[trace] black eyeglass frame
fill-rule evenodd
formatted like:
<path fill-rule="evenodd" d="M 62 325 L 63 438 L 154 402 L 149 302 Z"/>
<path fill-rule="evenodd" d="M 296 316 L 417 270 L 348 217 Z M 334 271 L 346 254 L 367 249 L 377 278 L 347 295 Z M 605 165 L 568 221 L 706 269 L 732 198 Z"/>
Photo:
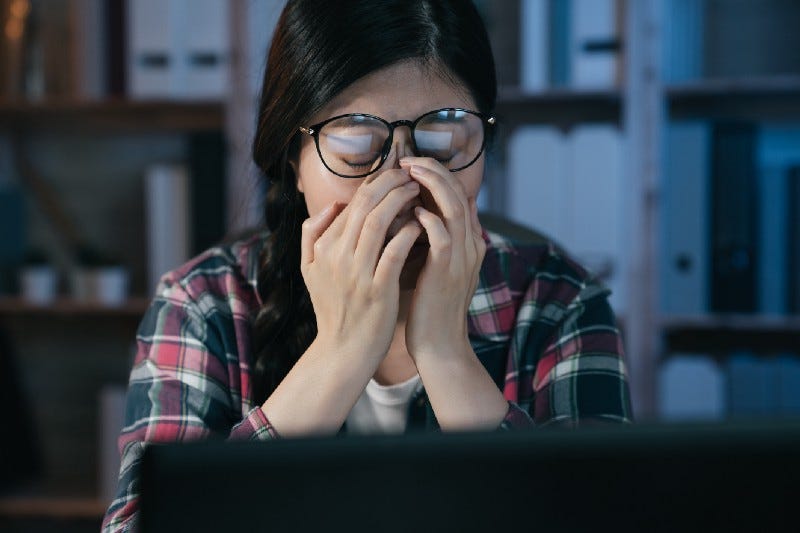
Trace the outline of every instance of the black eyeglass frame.
<path fill-rule="evenodd" d="M 310 136 L 314 139 L 318 155 L 324 166 L 332 173 L 343 178 L 362 178 L 377 172 L 385 162 L 390 152 L 395 128 L 402 126 L 408 126 L 411 131 L 411 139 L 413 154 L 420 156 L 414 134 L 417 124 L 423 119 L 430 115 L 444 111 L 451 112 L 464 112 L 476 116 L 481 119 L 481 123 L 483 127 L 483 137 L 480 149 L 474 158 L 468 163 L 458 168 L 449 169 L 451 173 L 465 169 L 475 163 L 484 151 L 488 139 L 493 132 L 497 120 L 494 115 L 479 112 L 462 108 L 442 108 L 427 112 L 412 121 L 406 120 L 399 120 L 391 122 L 374 115 L 363 113 L 351 113 L 335 116 L 313 125 L 306 127 L 299 127 L 299 131 Z M 387 126 L 389 134 L 381 150 L 380 163 L 373 169 L 366 173 L 357 175 L 343 175 L 333 170 L 325 160 L 321 152 L 319 140 L 319 133 L 326 124 L 339 119 L 355 116 L 375 119 Z"/>

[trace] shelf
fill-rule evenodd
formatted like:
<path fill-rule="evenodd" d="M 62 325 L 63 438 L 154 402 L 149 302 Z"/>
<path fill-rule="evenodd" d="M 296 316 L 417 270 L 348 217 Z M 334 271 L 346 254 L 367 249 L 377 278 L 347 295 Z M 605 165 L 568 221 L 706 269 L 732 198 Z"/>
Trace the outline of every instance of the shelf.
<path fill-rule="evenodd" d="M 737 314 L 711 314 L 707 315 L 662 317 L 660 327 L 664 341 L 665 352 L 700 352 L 719 356 L 732 351 L 743 350 L 764 354 L 773 354 L 777 352 L 797 352 L 800 348 L 800 316 L 755 315 Z"/>
<path fill-rule="evenodd" d="M 612 89 L 606 90 L 578 90 L 554 89 L 543 92 L 532 93 L 513 87 L 504 87 L 499 90 L 496 112 L 501 126 L 508 131 L 525 124 L 551 124 L 567 128 L 578 124 L 590 122 L 621 123 L 622 96 L 620 91 Z"/>
<path fill-rule="evenodd" d="M 133 297 L 120 306 L 111 306 L 94 303 L 81 302 L 66 298 L 59 299 L 48 305 L 39 305 L 28 302 L 20 298 L 0 297 L 0 316 L 48 316 L 52 317 L 61 316 L 65 317 L 86 316 L 98 317 L 103 316 L 130 318 L 140 318 L 146 310 L 149 304 L 149 299 L 142 297 Z"/>
<path fill-rule="evenodd" d="M 24 497 L 8 497 L 0 499 L 0 516 L 20 518 L 26 517 L 37 518 L 70 519 L 99 519 L 103 517 L 107 507 L 107 503 L 95 498 Z"/>
<path fill-rule="evenodd" d="M 0 127 L 21 131 L 63 131 L 89 133 L 124 133 L 182 132 L 221 130 L 224 126 L 224 103 L 211 101 L 185 102 L 156 100 L 152 101 L 127 101 L 121 100 L 87 101 L 56 100 L 41 102 L 15 101 L 0 101 Z"/>
<path fill-rule="evenodd" d="M 690 118 L 766 121 L 800 121 L 800 75 L 777 76 L 734 79 L 713 79 L 674 85 L 666 87 L 666 94 L 669 105 L 670 117 L 674 119 Z"/>

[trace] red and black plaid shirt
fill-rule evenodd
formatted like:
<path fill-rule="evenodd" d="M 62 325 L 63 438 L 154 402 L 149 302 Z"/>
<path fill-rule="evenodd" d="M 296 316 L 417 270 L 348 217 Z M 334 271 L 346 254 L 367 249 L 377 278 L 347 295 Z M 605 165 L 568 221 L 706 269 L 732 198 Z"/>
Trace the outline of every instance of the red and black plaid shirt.
<path fill-rule="evenodd" d="M 269 440 L 279 436 L 251 397 L 252 322 L 261 304 L 256 287 L 259 254 L 264 234 L 224 247 L 214 248 L 164 277 L 137 333 L 138 351 L 130 377 L 124 428 L 119 440 L 121 467 L 118 493 L 104 516 L 103 531 L 128 531 L 135 519 L 138 506 L 138 469 L 145 443 L 198 439 L 214 435 L 237 439 Z M 560 424 L 575 426 L 584 421 L 630 422 L 632 416 L 621 338 L 607 300 L 608 291 L 571 260 L 547 245 L 515 245 L 497 234 L 484 233 L 488 246 L 478 286 L 469 310 L 468 323 L 472 347 L 509 402 L 509 408 L 500 430 Z M 409 428 L 438 427 L 424 392 L 410 404 Z"/>

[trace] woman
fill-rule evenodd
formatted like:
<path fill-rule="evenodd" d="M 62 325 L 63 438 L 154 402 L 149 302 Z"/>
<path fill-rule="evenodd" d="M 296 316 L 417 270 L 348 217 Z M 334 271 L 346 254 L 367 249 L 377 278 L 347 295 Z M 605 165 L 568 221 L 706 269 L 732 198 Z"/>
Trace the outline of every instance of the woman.
<path fill-rule="evenodd" d="M 428 427 L 445 431 L 525 428 L 537 425 L 630 420 L 630 410 L 620 339 L 604 288 L 551 246 L 520 247 L 480 228 L 475 201 L 483 175 L 486 144 L 493 130 L 496 83 L 489 41 L 477 11 L 469 0 L 426 0 L 358 1 L 297 0 L 288 2 L 276 29 L 264 77 L 253 158 L 270 181 L 265 210 L 267 230 L 247 240 L 212 250 L 165 276 L 138 333 L 138 353 L 130 382 L 126 425 L 119 443 L 123 455 L 119 495 L 108 510 L 104 526 L 108 531 L 128 527 L 137 516 L 136 474 L 144 443 L 221 436 L 231 439 L 265 439 L 340 432 L 399 432 Z"/>

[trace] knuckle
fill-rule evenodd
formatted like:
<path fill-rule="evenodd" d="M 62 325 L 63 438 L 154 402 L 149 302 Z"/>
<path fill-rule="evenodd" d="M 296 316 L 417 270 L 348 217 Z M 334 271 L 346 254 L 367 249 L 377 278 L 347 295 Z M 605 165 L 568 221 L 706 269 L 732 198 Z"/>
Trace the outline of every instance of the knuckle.
<path fill-rule="evenodd" d="M 356 194 L 357 198 L 357 205 L 362 208 L 366 207 L 368 208 L 377 203 L 379 199 L 378 192 L 373 187 L 367 186 L 359 188 Z"/>
<path fill-rule="evenodd" d="M 442 237 L 437 245 L 437 249 L 441 252 L 446 253 L 452 251 L 452 240 L 449 235 L 447 235 Z"/>
<path fill-rule="evenodd" d="M 364 227 L 369 230 L 374 231 L 380 231 L 387 227 L 388 223 L 385 216 L 378 212 L 372 211 L 366 218 L 364 222 Z"/>
<path fill-rule="evenodd" d="M 383 253 L 383 258 L 391 264 L 397 264 L 402 263 L 404 259 L 402 255 L 398 251 L 393 248 L 386 248 Z"/>

